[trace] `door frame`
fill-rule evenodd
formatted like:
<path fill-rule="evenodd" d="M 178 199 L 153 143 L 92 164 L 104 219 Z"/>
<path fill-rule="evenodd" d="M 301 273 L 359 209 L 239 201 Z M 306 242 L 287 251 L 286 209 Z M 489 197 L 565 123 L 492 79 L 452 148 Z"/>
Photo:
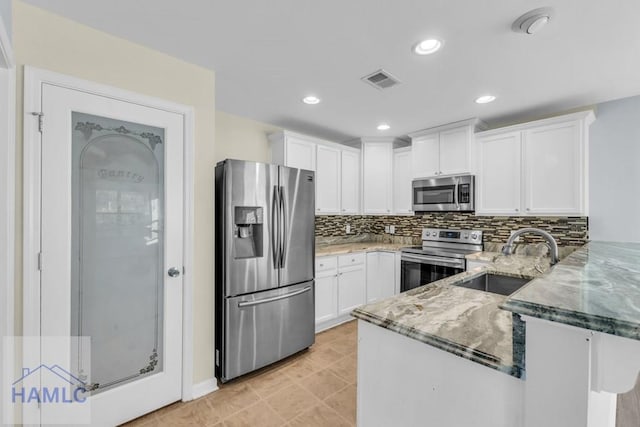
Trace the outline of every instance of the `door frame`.
<path fill-rule="evenodd" d="M 15 336 L 14 321 L 15 263 L 15 131 L 16 120 L 15 115 L 15 61 L 11 42 L 4 21 L 0 18 L 0 129 L 4 129 L 0 138 L 0 168 L 3 172 L 0 178 L 0 236 L 4 236 L 3 242 L 0 246 L 0 301 L 4 301 L 1 307 L 2 313 L 0 317 L 0 338 Z M 14 347 L 3 339 L 0 343 L 0 372 L 5 372 L 5 368 L 14 370 Z M 0 405 L 4 404 L 5 398 L 3 393 L 5 389 L 4 384 L 0 389 Z M 12 413 L 5 416 L 7 421 L 12 424 L 14 417 Z"/>
<path fill-rule="evenodd" d="M 47 84 L 175 113 L 183 115 L 184 131 L 184 162 L 183 191 L 184 213 L 183 279 L 182 376 L 182 401 L 193 400 L 193 247 L 194 199 L 193 195 L 194 175 L 194 111 L 192 107 L 81 79 L 25 65 L 24 70 L 23 147 L 23 197 L 24 201 L 23 226 L 23 336 L 40 336 L 40 274 L 38 266 L 38 255 L 41 249 L 41 152 L 40 148 L 42 135 L 38 129 L 38 114 L 42 111 L 41 101 L 43 84 Z"/>

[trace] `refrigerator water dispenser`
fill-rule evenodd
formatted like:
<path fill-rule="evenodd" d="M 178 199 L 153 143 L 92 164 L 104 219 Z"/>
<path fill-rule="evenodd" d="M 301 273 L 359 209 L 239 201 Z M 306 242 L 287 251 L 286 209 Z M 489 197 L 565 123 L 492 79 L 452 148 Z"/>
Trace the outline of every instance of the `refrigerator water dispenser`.
<path fill-rule="evenodd" d="M 263 207 L 252 207 L 236 206 L 234 214 L 234 255 L 236 259 L 241 258 L 254 258 L 263 256 Z"/>

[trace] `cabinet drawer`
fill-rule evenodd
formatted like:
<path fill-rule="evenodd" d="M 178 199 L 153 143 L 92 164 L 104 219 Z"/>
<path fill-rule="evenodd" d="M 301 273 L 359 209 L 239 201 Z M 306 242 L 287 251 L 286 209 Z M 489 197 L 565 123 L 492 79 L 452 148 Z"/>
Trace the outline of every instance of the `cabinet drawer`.
<path fill-rule="evenodd" d="M 341 267 L 345 267 L 355 265 L 364 264 L 365 260 L 365 253 L 354 253 L 352 254 L 342 255 L 338 257 L 338 265 Z"/>
<path fill-rule="evenodd" d="M 337 259 L 334 255 L 333 257 L 326 257 L 316 258 L 315 265 L 316 272 L 335 270 L 337 269 Z"/>

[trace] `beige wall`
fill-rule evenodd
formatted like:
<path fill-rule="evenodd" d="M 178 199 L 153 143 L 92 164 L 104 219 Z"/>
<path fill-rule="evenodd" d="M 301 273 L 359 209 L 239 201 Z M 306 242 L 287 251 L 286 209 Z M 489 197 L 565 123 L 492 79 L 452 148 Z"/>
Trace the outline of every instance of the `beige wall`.
<path fill-rule="evenodd" d="M 22 71 L 25 64 L 191 106 L 195 109 L 195 232 L 194 251 L 195 255 L 194 288 L 194 383 L 213 377 L 213 169 L 216 156 L 214 152 L 215 129 L 214 76 L 213 72 L 118 38 L 106 34 L 23 3 L 17 0 L 14 4 L 14 47 L 18 68 L 17 105 L 16 214 L 17 230 L 16 258 L 17 334 L 21 334 L 22 256 Z"/>
<path fill-rule="evenodd" d="M 215 156 L 217 161 L 223 160 L 227 158 L 256 161 L 261 162 L 269 162 L 270 158 L 269 143 L 267 138 L 267 134 L 280 130 L 280 128 L 223 112 L 218 110 L 216 113 L 216 127 L 215 131 L 216 149 Z"/>

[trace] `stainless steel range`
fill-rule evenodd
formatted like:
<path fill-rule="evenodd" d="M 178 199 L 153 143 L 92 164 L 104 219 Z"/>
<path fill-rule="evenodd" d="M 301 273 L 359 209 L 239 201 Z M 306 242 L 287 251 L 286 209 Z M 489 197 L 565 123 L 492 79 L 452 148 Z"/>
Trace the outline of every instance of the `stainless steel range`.
<path fill-rule="evenodd" d="M 461 230 L 429 229 L 425 228 L 422 232 L 422 246 L 410 247 L 401 249 L 401 290 L 402 292 L 466 271 L 466 255 L 483 250 L 482 237 L 482 231 L 476 230 Z"/>

